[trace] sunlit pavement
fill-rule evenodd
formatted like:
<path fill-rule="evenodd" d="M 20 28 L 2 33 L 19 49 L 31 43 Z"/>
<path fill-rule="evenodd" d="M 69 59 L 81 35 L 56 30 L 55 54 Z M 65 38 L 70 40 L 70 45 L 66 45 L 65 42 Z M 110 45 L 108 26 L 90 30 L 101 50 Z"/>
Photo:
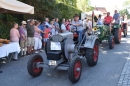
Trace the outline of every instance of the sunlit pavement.
<path fill-rule="evenodd" d="M 1 71 L 2 69 L 3 73 L 0 73 L 0 86 L 115 86 L 119 85 L 119 82 L 121 82 L 120 77 L 122 75 L 124 67 L 125 68 L 125 72 L 129 69 L 127 59 L 128 59 L 130 50 L 130 32 L 128 32 L 128 36 L 126 38 L 124 37 L 123 36 L 121 44 L 115 44 L 115 45 L 114 49 L 109 49 L 108 45 L 106 41 L 105 40 L 101 46 L 100 44 L 100 48 L 99 59 L 97 65 L 93 67 L 89 67 L 86 63 L 86 62 L 83 63 L 83 67 L 82 74 L 80 80 L 76 84 L 72 84 L 69 80 L 67 71 L 63 71 L 55 70 L 47 68 L 44 68 L 44 70 L 40 76 L 35 78 L 33 78 L 28 74 L 27 69 L 27 62 L 30 57 L 31 56 L 24 57 L 22 58 L 18 61 L 11 61 L 10 64 L 8 63 L 5 64 L 3 63 L 1 68 L 0 69 Z M 46 59 L 46 57 L 45 53 L 39 53 L 44 57 L 42 58 Z M 124 77 L 122 81 L 123 83 L 124 79 Z M 125 66 L 126 64 L 127 66 L 127 67 Z M 127 79 L 129 79 L 128 77 Z"/>
<path fill-rule="evenodd" d="M 127 58 L 126 62 L 123 69 L 118 82 L 117 86 L 130 86 L 130 52 Z M 128 40 L 127 43 L 130 43 L 130 39 L 126 39 Z"/>

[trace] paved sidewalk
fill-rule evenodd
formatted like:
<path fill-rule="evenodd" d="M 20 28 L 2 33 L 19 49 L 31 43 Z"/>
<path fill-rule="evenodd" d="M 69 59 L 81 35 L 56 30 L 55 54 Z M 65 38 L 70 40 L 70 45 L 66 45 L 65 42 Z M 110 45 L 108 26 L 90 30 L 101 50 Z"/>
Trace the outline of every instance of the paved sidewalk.
<path fill-rule="evenodd" d="M 130 52 L 129 55 L 127 58 L 127 60 L 125 64 L 122 72 L 120 76 L 119 81 L 117 86 L 130 86 Z"/>

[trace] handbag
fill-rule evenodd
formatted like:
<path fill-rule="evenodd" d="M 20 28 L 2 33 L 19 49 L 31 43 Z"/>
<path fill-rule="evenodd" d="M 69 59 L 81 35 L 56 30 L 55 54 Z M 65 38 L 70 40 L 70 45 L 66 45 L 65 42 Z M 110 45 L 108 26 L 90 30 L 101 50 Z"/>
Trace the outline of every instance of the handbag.
<path fill-rule="evenodd" d="M 40 35 L 39 38 L 40 39 L 42 40 L 42 37 Z"/>

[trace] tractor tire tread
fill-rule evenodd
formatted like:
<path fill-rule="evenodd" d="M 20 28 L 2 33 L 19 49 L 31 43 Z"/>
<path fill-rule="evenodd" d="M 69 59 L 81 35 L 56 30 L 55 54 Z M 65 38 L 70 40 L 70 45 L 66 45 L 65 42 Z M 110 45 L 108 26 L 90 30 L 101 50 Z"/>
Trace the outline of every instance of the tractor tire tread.
<path fill-rule="evenodd" d="M 35 55 L 34 57 L 29 58 L 27 65 L 27 69 L 29 74 L 33 77 L 37 77 L 37 76 L 41 75 L 43 69 L 43 67 L 39 73 L 34 73 L 33 70 L 33 61 L 38 57 L 40 57 L 42 60 L 43 62 L 43 58 L 39 55 Z"/>
<path fill-rule="evenodd" d="M 86 54 L 87 64 L 90 66 L 95 66 L 97 64 L 97 60 L 96 63 L 93 58 L 94 50 L 89 48 L 86 49 Z M 94 41 L 96 42 L 94 43 L 98 45 L 98 42 Z M 98 61 L 98 58 L 97 59 Z"/>
<path fill-rule="evenodd" d="M 118 31 L 121 29 L 115 29 L 115 33 L 114 38 L 116 44 L 119 44 L 120 42 L 118 36 Z"/>
<path fill-rule="evenodd" d="M 74 66 L 76 61 L 80 61 L 81 64 L 81 59 L 79 58 L 74 58 L 70 63 L 68 71 L 69 79 L 72 83 L 75 83 L 79 81 L 81 75 L 81 72 L 79 77 L 78 79 L 75 79 L 74 74 Z M 81 65 L 81 71 L 82 73 L 82 63 Z"/>

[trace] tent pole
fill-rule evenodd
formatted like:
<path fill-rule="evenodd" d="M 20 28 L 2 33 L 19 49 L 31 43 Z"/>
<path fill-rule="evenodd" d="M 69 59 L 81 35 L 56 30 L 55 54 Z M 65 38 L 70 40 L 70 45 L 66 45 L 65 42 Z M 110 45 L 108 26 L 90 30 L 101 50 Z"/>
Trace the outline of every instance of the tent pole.
<path fill-rule="evenodd" d="M 93 27 L 93 21 L 94 11 L 92 11 L 92 29 Z"/>

